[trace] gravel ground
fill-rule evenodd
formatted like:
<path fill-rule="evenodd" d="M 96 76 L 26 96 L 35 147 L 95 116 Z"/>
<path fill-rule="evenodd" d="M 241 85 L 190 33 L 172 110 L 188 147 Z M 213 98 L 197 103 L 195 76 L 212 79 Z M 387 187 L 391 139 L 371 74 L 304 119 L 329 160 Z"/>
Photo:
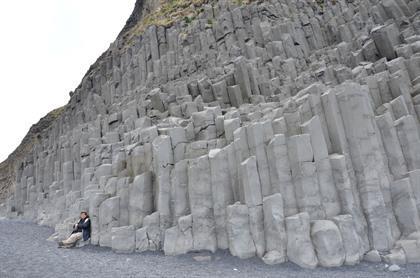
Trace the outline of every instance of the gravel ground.
<path fill-rule="evenodd" d="M 31 223 L 21 221 L 0 219 L 0 278 L 41 277 L 105 277 L 227 277 L 338 277 L 342 278 L 353 277 L 420 277 L 420 265 L 414 265 L 402 266 L 399 272 L 391 273 L 386 270 L 384 264 L 369 264 L 365 263 L 352 267 L 343 267 L 332 269 L 318 268 L 314 270 L 308 270 L 302 269 L 291 263 L 274 266 L 267 266 L 260 259 L 241 260 L 233 257 L 224 251 L 211 255 L 212 261 L 197 262 L 193 258 L 198 256 L 209 257 L 208 253 L 197 253 L 175 257 L 166 257 L 161 253 L 127 254 L 115 254 L 110 249 L 91 246 L 75 249 L 58 249 L 55 243 L 45 241 L 54 232 L 51 228 L 39 226 Z"/>

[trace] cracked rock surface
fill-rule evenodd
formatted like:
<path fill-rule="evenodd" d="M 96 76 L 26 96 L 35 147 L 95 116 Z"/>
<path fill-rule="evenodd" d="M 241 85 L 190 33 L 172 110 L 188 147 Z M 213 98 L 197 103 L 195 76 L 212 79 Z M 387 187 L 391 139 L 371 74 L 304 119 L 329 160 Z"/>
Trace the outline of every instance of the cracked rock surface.
<path fill-rule="evenodd" d="M 31 145 L 0 166 L 0 188 L 7 188 L 7 199 L 0 204 L 0 215 L 28 220 L 55 228 L 55 239 L 60 240 L 67 236 L 80 211 L 89 210 L 92 220 L 92 244 L 112 248 L 116 253 L 160 251 L 173 255 L 202 251 L 228 250 L 234 257 L 259 259 L 271 265 L 293 262 L 304 268 L 329 267 L 358 264 L 366 254 L 378 254 L 378 258 L 390 264 L 420 263 L 420 2 L 416 0 L 349 0 L 325 1 L 287 0 L 256 1 L 240 6 L 227 0 L 205 2 L 200 8 L 198 16 L 189 20 L 180 20 L 168 27 L 152 25 L 128 43 L 119 37 L 91 68 L 60 113 L 41 129 Z"/>

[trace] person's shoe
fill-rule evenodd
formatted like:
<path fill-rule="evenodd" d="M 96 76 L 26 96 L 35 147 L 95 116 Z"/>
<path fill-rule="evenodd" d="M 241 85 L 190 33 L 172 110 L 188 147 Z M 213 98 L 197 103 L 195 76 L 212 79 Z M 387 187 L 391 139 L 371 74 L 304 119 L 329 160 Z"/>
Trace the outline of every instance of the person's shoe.
<path fill-rule="evenodd" d="M 58 241 L 58 247 L 61 248 L 65 245 L 64 244 L 61 240 L 59 243 Z"/>

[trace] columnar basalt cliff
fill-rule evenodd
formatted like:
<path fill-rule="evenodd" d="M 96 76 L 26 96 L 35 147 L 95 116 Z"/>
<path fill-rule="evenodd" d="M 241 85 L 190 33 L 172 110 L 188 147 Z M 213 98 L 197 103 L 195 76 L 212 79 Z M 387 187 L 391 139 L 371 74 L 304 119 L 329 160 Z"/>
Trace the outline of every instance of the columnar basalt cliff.
<path fill-rule="evenodd" d="M 162 250 L 168 255 L 184 254 L 190 251 L 228 249 L 232 255 L 242 258 L 259 257 L 269 265 L 290 261 L 304 267 L 354 265 L 365 259 L 399 264 L 420 262 L 420 2 L 416 0 L 338 0 L 196 1 L 137 1 L 135 10 L 118 38 L 90 69 L 64 108 L 56 111 L 32 129 L 20 147 L 0 167 L 1 214 L 11 217 L 20 217 L 55 227 L 57 240 L 66 237 L 80 210 L 89 210 L 93 226 L 91 244 L 110 247 L 117 252 L 141 252 L 149 250 Z"/>

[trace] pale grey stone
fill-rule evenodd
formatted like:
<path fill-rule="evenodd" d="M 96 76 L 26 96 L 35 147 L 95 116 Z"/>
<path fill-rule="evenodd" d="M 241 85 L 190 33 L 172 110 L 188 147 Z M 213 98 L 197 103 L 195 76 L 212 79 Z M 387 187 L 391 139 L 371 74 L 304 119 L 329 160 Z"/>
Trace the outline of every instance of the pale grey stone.
<path fill-rule="evenodd" d="M 345 253 L 345 258 L 344 265 L 354 265 L 358 264 L 363 257 L 363 252 L 361 240 L 355 229 L 355 224 L 351 215 L 340 215 L 333 218 L 332 219 L 335 223 L 340 231 L 341 236 L 343 241 L 343 245 Z"/>
<path fill-rule="evenodd" d="M 170 227 L 172 223 L 172 216 L 170 207 L 171 198 L 170 194 L 171 188 L 170 182 L 171 180 L 170 175 L 174 164 L 174 160 L 171 142 L 171 138 L 169 136 L 161 135 L 154 140 L 152 144 L 153 148 L 153 157 L 155 174 L 156 186 L 154 194 L 155 194 L 155 205 L 160 214 L 160 226 L 162 230 L 164 230 Z"/>
<path fill-rule="evenodd" d="M 136 252 L 144 252 L 148 250 L 149 248 L 149 242 L 147 232 L 147 227 L 143 227 L 143 228 L 136 230 L 135 237 L 136 244 L 135 249 Z"/>
<path fill-rule="evenodd" d="M 287 217 L 286 220 L 287 242 L 287 256 L 290 261 L 300 266 L 300 267 L 312 269 L 318 265 L 318 260 L 315 253 L 314 247 L 311 240 L 310 233 L 310 218 L 308 213 L 304 212 L 296 215 Z"/>
<path fill-rule="evenodd" d="M 412 189 L 409 178 L 405 178 L 392 183 L 391 190 L 393 209 L 401 231 L 404 237 L 412 233 L 420 231 L 420 221 L 417 208 L 413 194 Z"/>
<path fill-rule="evenodd" d="M 135 177 L 133 183 L 129 184 L 129 224 L 134 226 L 135 228 L 139 228 L 142 226 L 144 217 L 152 213 L 153 207 L 153 194 L 152 177 L 152 173 L 148 172 L 141 175 Z"/>
<path fill-rule="evenodd" d="M 259 206 L 257 205 L 262 205 L 262 198 L 261 187 L 257 168 L 256 159 L 254 155 L 249 158 L 241 163 L 241 168 L 243 188 L 244 195 L 245 199 L 245 203 L 250 207 Z"/>
<path fill-rule="evenodd" d="M 120 215 L 119 211 L 120 203 L 120 197 L 114 197 L 105 200 L 101 204 L 99 208 L 99 245 L 106 247 L 112 247 L 112 236 L 111 232 L 113 227 L 119 227 L 119 219 Z"/>
<path fill-rule="evenodd" d="M 391 253 L 384 256 L 383 255 L 383 260 L 387 263 L 393 265 L 393 264 L 404 265 L 406 264 L 406 257 L 405 252 L 401 249 L 393 249 L 389 251 Z"/>
<path fill-rule="evenodd" d="M 372 250 L 368 252 L 364 255 L 364 260 L 368 262 L 377 263 L 381 262 L 382 260 L 380 255 L 378 251 L 376 250 Z"/>
<path fill-rule="evenodd" d="M 188 252 L 193 250 L 193 246 L 192 223 L 192 215 L 187 215 L 189 216 L 184 216 L 179 218 L 178 225 L 166 230 L 165 235 L 164 249 L 165 255 L 176 255 L 185 254 Z"/>
<path fill-rule="evenodd" d="M 112 249 L 114 252 L 121 253 L 130 253 L 134 252 L 136 246 L 135 235 L 135 231 L 134 226 L 125 226 L 123 227 L 114 227 L 111 232 L 112 234 Z"/>
<path fill-rule="evenodd" d="M 263 123 L 255 123 L 247 126 L 246 132 L 248 139 L 248 144 L 251 155 L 255 156 L 257 162 L 257 166 L 258 172 L 261 188 L 261 193 L 263 197 L 270 195 L 272 191 L 269 171 L 269 167 L 265 147 L 265 142 L 270 140 L 266 140 L 265 131 L 266 129 Z"/>
<path fill-rule="evenodd" d="M 270 174 L 270 178 L 272 185 L 272 193 L 280 193 L 283 198 L 284 208 L 284 214 L 287 216 L 293 215 L 297 213 L 297 207 L 296 200 L 295 191 L 292 179 L 287 147 L 286 139 L 283 134 L 276 134 L 267 146 L 267 155 L 269 166 Z"/>
<path fill-rule="evenodd" d="M 392 265 L 388 268 L 388 271 L 393 272 L 398 272 L 401 268 L 397 265 L 394 264 Z"/>
<path fill-rule="evenodd" d="M 262 204 L 258 206 L 252 207 L 248 207 L 249 213 L 249 222 L 251 234 L 256 249 L 256 253 L 258 257 L 262 258 L 264 256 L 266 249 L 265 235 L 264 226 L 264 217 Z"/>
<path fill-rule="evenodd" d="M 389 182 L 388 177 L 384 175 L 381 161 L 382 157 L 378 144 L 374 136 L 377 132 L 374 125 L 373 112 L 363 88 L 358 84 L 350 82 L 345 82 L 336 89 L 338 92 L 337 98 L 342 116 L 347 139 L 356 176 L 358 180 L 361 201 L 366 218 L 370 226 L 369 233 L 369 239 L 374 248 L 378 250 L 389 250 L 392 246 L 394 242 L 393 231 L 392 215 L 388 213 L 389 208 L 385 205 L 391 201 L 386 199 L 384 193 L 390 196 L 389 189 L 383 187 L 385 182 Z M 384 222 L 384 217 L 388 218 Z M 366 140 L 366 133 L 368 136 Z"/>
<path fill-rule="evenodd" d="M 287 244 L 287 240 L 284 216 L 283 207 L 283 199 L 282 194 L 279 193 L 266 197 L 263 200 L 264 221 L 265 239 L 266 252 L 271 254 L 264 256 L 265 260 L 264 260 L 267 264 L 266 260 L 274 263 L 273 260 L 277 263 L 284 263 L 287 259 L 286 250 Z"/>
<path fill-rule="evenodd" d="M 326 267 L 334 267 L 341 266 L 345 259 L 345 251 L 342 239 L 341 234 L 337 226 L 332 221 L 326 220 L 315 220 L 311 225 L 311 235 L 316 253 L 319 261 L 319 265 Z"/>
<path fill-rule="evenodd" d="M 147 246 L 147 250 L 152 251 L 157 251 L 161 249 L 162 243 L 162 236 L 160 228 L 160 216 L 159 212 L 154 212 L 154 213 L 147 216 L 143 219 L 143 227 L 146 228 L 146 234 L 148 243 Z M 140 246 L 139 251 L 143 248 L 145 247 L 145 243 L 143 242 L 139 242 Z"/>
<path fill-rule="evenodd" d="M 100 223 L 99 219 L 100 207 L 101 203 L 110 197 L 109 196 L 108 194 L 98 192 L 98 193 L 93 194 L 89 199 L 89 212 L 91 224 L 91 244 L 96 245 L 100 244 L 99 243 Z"/>
<path fill-rule="evenodd" d="M 322 204 L 321 197 L 315 163 L 313 161 L 313 154 L 310 139 L 310 135 L 307 134 L 303 135 L 296 135 L 289 138 L 288 143 L 288 156 L 290 161 L 292 176 L 295 187 L 295 191 L 297 203 L 299 210 L 309 213 L 311 220 L 325 218 L 325 210 Z"/>
<path fill-rule="evenodd" d="M 237 203 L 227 207 L 227 226 L 229 241 L 229 249 L 232 255 L 244 259 L 253 257 L 256 255 L 256 251 L 254 243 L 251 234 L 249 220 L 249 215 L 247 206 Z"/>
<path fill-rule="evenodd" d="M 193 246 L 193 250 L 198 251 L 202 251 L 206 250 L 214 253 L 217 249 L 216 226 L 212 210 L 206 207 L 203 207 L 192 210 L 192 216 Z"/>
<path fill-rule="evenodd" d="M 183 160 L 176 163 L 171 173 L 171 209 L 173 212 L 173 223 L 176 224 L 179 218 L 185 215 L 189 214 L 190 210 L 189 204 L 188 187 L 188 160 Z"/>
<path fill-rule="evenodd" d="M 228 249 L 228 240 L 226 226 L 226 206 L 233 204 L 233 195 L 232 188 L 230 184 L 231 180 L 228 162 L 228 152 L 224 149 L 214 149 L 209 152 L 209 157 L 211 173 L 211 181 L 213 205 L 214 216 L 216 225 L 216 235 L 219 249 Z"/>
<path fill-rule="evenodd" d="M 408 263 L 420 263 L 420 241 L 418 240 L 399 240 L 401 241 L 397 241 L 395 247 L 397 248 L 401 248 L 403 251 L 405 255 L 407 264 Z"/>

